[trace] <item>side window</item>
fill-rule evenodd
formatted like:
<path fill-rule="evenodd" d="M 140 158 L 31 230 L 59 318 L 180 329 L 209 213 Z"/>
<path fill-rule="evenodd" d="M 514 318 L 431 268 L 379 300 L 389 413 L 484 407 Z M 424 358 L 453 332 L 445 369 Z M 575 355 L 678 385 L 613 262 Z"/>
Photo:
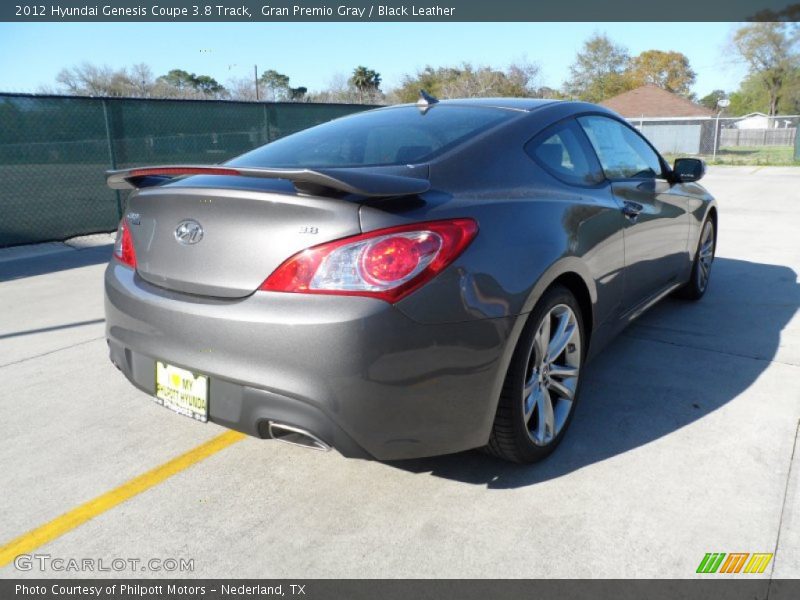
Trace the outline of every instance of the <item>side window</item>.
<path fill-rule="evenodd" d="M 586 134 L 595 150 L 607 178 L 612 179 L 648 179 L 662 177 L 662 166 L 658 156 L 648 144 L 632 129 L 615 120 L 601 116 L 585 116 L 578 119 Z"/>
<path fill-rule="evenodd" d="M 558 179 L 573 185 L 590 186 L 602 181 L 603 177 L 591 150 L 586 144 L 584 137 L 572 120 L 556 125 L 544 131 L 525 145 L 525 151 L 532 159 Z"/>

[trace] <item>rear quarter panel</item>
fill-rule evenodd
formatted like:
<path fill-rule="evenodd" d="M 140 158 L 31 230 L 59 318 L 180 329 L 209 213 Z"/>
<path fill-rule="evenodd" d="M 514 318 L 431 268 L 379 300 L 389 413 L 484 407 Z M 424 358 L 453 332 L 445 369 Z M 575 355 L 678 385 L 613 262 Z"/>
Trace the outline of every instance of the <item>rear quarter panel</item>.
<path fill-rule="evenodd" d="M 362 229 L 366 231 L 395 224 L 466 216 L 478 220 L 479 233 L 471 245 L 446 271 L 396 306 L 418 322 L 437 323 L 521 315 L 531 311 L 544 289 L 561 274 L 574 271 L 584 280 L 593 305 L 592 321 L 595 325 L 614 316 L 621 297 L 624 256 L 622 234 L 622 216 L 607 184 L 585 189 L 564 184 L 545 171 L 524 152 L 524 144 L 545 127 L 571 114 L 567 106 L 556 105 L 515 120 L 463 149 L 432 164 L 430 170 L 432 191 L 412 199 L 369 203 L 361 208 Z"/>

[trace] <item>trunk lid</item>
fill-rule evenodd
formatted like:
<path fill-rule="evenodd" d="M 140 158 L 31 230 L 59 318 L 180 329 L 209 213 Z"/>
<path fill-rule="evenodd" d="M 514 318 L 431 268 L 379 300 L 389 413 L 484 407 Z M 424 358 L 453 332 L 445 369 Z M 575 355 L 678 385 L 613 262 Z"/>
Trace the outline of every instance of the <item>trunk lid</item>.
<path fill-rule="evenodd" d="M 308 196 L 272 191 L 257 191 L 234 186 L 222 188 L 186 187 L 168 185 L 140 190 L 130 197 L 125 215 L 135 248 L 138 274 L 145 280 L 161 287 L 191 294 L 229 298 L 243 297 L 252 294 L 275 268 L 292 255 L 308 247 L 343 237 L 360 233 L 359 202 L 337 198 Z"/>

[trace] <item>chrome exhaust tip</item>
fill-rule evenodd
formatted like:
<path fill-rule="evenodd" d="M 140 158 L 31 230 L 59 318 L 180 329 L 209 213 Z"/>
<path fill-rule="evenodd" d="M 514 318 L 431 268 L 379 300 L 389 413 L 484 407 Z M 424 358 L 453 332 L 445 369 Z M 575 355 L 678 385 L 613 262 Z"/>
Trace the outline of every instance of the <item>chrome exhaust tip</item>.
<path fill-rule="evenodd" d="M 277 441 L 312 449 L 326 452 L 331 450 L 331 446 L 323 441 L 313 434 L 303 429 L 280 423 L 270 421 L 268 430 L 270 438 Z"/>

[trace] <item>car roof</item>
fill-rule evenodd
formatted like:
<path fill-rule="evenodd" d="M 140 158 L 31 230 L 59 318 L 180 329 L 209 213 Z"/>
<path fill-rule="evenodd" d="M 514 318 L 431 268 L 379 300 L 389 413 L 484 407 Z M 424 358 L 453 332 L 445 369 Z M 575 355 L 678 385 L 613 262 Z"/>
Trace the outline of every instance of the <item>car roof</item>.
<path fill-rule="evenodd" d="M 470 98 L 441 100 L 431 106 L 477 106 L 497 108 L 520 111 L 532 111 L 547 105 L 564 101 L 549 99 L 523 98 L 512 97 L 492 97 L 488 98 Z M 406 106 L 417 106 L 413 103 L 395 105 L 386 107 L 387 108 Z"/>
<path fill-rule="evenodd" d="M 529 111 L 557 102 L 559 100 L 546 99 L 524 98 L 511 98 L 500 97 L 496 98 L 475 98 L 443 100 L 439 103 L 443 105 L 473 105 Z"/>

